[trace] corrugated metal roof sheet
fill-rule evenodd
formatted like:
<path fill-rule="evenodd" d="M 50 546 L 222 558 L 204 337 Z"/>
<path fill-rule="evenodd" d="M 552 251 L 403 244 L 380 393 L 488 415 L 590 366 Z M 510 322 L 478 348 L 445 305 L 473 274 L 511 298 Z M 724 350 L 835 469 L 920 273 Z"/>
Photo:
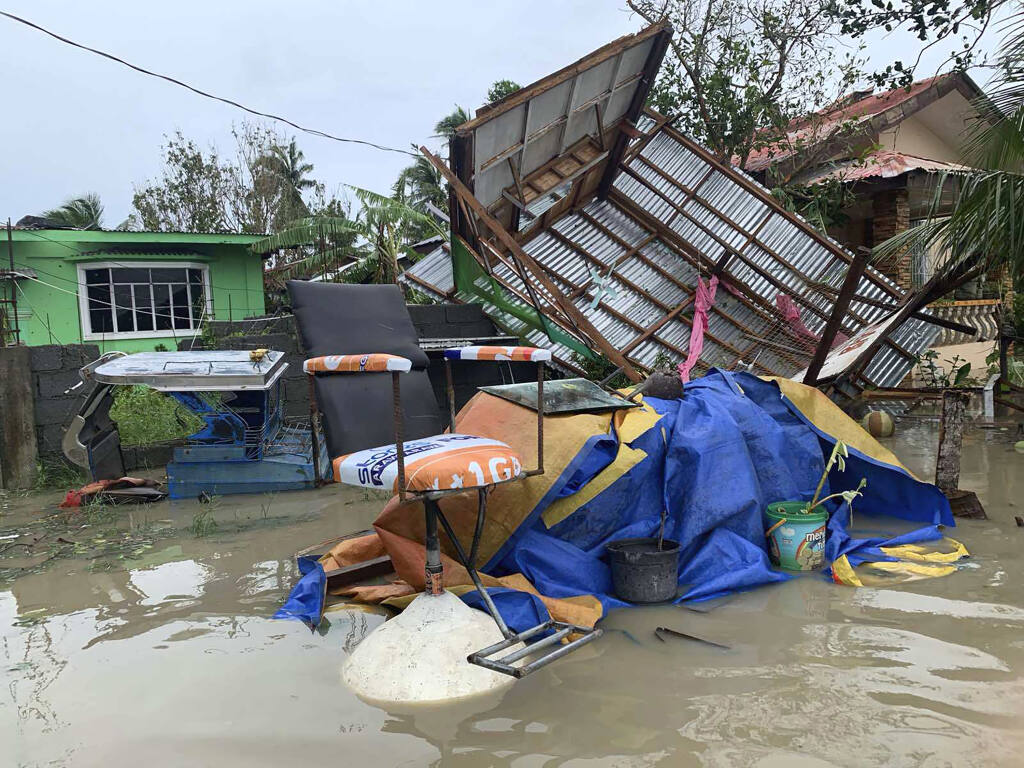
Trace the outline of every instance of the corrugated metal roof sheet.
<path fill-rule="evenodd" d="M 792 376 L 806 367 L 813 349 L 792 332 L 775 305 L 783 294 L 797 303 L 803 323 L 816 335 L 822 331 L 852 257 L 805 222 L 775 206 L 769 192 L 739 172 L 714 162 L 704 150 L 670 129 L 660 129 L 638 154 L 626 161 L 608 200 L 594 200 L 554 221 L 521 245 L 609 343 L 637 364 L 650 369 L 662 354 L 678 362 L 688 351 L 693 297 L 698 277 L 726 251 L 732 252 L 710 315 L 700 365 Z M 912 319 L 894 334 L 891 343 L 879 349 L 864 373 L 872 385 L 896 386 L 913 365 L 915 356 L 929 347 L 939 333 L 937 327 Z M 859 284 L 844 323 L 848 336 L 888 315 L 903 294 L 887 277 L 869 267 Z M 438 298 L 453 289 L 450 258 L 440 248 L 406 271 L 406 278 L 435 287 Z M 536 344 L 547 346 L 565 362 L 572 352 L 487 303 L 484 308 L 501 327 Z M 526 305 L 529 293 L 513 263 L 498 258 L 492 263 L 493 275 Z M 557 303 L 532 279 L 530 287 L 543 303 Z M 644 117 L 639 128 L 650 129 L 655 123 Z"/>
<path fill-rule="evenodd" d="M 888 150 L 878 150 L 869 154 L 862 160 L 842 162 L 816 172 L 806 177 L 800 177 L 799 182 L 807 184 L 816 184 L 826 180 L 834 179 L 843 182 L 851 182 L 873 178 L 893 178 L 912 171 L 919 171 L 927 173 L 965 173 L 974 170 L 964 165 L 934 160 Z"/>

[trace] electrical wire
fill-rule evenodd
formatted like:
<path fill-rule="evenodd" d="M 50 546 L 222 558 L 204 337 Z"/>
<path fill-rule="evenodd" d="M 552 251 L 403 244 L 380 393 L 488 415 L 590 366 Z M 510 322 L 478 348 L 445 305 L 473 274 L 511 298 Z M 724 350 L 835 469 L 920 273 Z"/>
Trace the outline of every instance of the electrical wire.
<path fill-rule="evenodd" d="M 71 40 L 28 20 L 5 11 L 0 11 L 0 15 L 41 32 L 61 42 L 105 58 L 120 64 L 142 74 L 157 78 L 186 89 L 196 94 L 234 107 L 256 116 L 284 123 L 302 132 L 338 142 L 362 145 L 382 151 L 399 153 L 418 158 L 418 154 L 402 149 L 387 146 L 364 140 L 340 137 L 317 129 L 308 128 L 281 116 L 260 111 L 246 106 L 236 101 L 207 92 L 170 76 L 145 69 L 114 55 Z"/>

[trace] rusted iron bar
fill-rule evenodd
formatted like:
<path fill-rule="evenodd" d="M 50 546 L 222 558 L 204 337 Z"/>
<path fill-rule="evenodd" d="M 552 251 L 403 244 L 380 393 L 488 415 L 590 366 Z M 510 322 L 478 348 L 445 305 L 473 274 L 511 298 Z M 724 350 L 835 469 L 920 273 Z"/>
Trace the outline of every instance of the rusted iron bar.
<path fill-rule="evenodd" d="M 399 500 L 404 503 L 406 499 L 406 486 L 404 452 L 404 415 L 400 397 L 399 372 L 392 372 L 394 431 L 396 443 L 396 457 L 398 476 L 397 476 Z"/>
<path fill-rule="evenodd" d="M 467 205 L 509 251 L 517 256 L 547 292 L 553 297 L 564 313 L 574 321 L 588 337 L 614 364 L 622 366 L 623 372 L 632 381 L 639 383 L 642 379 L 641 375 L 593 326 L 583 313 L 553 285 L 536 262 L 524 250 L 487 211 L 484 207 L 442 161 L 437 158 L 425 147 L 420 147 L 421 151 L 455 189 L 458 195 L 464 199 Z"/>
<path fill-rule="evenodd" d="M 820 337 L 819 342 L 803 380 L 804 385 L 815 386 L 817 382 L 817 378 L 828 354 L 831 350 L 843 317 L 846 312 L 855 293 L 858 284 L 867 266 L 867 257 L 861 253 L 857 253 L 850 264 L 831 314 Z"/>

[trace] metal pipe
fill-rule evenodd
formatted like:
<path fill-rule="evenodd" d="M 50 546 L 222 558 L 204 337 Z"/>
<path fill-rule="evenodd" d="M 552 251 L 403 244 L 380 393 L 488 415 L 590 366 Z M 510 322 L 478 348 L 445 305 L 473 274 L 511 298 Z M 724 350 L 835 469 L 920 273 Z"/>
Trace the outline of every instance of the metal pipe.
<path fill-rule="evenodd" d="M 319 414 L 315 390 L 315 379 L 314 375 L 308 374 L 309 390 L 310 416 L 311 447 L 314 473 L 314 486 L 319 487 L 323 484 L 323 479 L 320 473 L 319 438 Z"/>
<path fill-rule="evenodd" d="M 424 501 L 425 513 L 425 548 L 426 552 L 425 567 L 425 592 L 436 596 L 443 592 L 443 567 L 440 557 L 440 548 L 437 524 L 438 517 L 441 513 L 436 501 L 425 497 Z"/>
<path fill-rule="evenodd" d="M 544 395 L 544 370 L 545 366 L 542 360 L 538 365 L 537 392 L 537 412 L 538 416 L 537 433 L 537 470 L 536 474 L 541 475 L 544 473 L 544 413 L 545 408 Z"/>
<path fill-rule="evenodd" d="M 571 653 L 580 647 L 593 641 L 603 634 L 603 630 L 597 629 L 569 643 L 565 644 L 551 652 L 536 660 L 519 668 L 518 667 L 517 676 L 525 676 Z"/>
<path fill-rule="evenodd" d="M 542 632 L 555 627 L 556 622 L 549 620 L 549 621 L 529 629 L 510 638 L 507 638 L 472 654 L 475 657 L 483 658 L 505 649 L 518 642 L 523 642 L 532 637 Z"/>
<path fill-rule="evenodd" d="M 450 418 L 449 429 L 449 433 L 455 434 L 456 430 L 456 415 L 455 398 L 453 378 L 452 364 L 450 359 L 445 358 L 446 392 L 448 401 Z"/>
<path fill-rule="evenodd" d="M 505 623 L 480 579 L 476 569 L 470 566 L 463 548 L 449 522 L 435 500 L 428 500 L 434 507 L 436 517 L 440 522 L 453 545 L 460 561 L 467 570 L 469 575 L 486 606 L 488 611 L 498 626 L 504 637 L 508 638 L 514 636 Z"/>
<path fill-rule="evenodd" d="M 404 458 L 403 413 L 401 403 L 399 379 L 400 372 L 392 372 L 393 402 L 394 428 L 396 451 L 398 494 L 401 502 L 406 501 L 406 483 Z"/>
<path fill-rule="evenodd" d="M 478 509 L 477 520 L 470 552 L 468 567 L 475 570 L 478 551 L 486 516 L 486 510 L 488 487 L 482 487 L 478 489 Z"/>
<path fill-rule="evenodd" d="M 549 646 L 559 643 L 570 634 L 571 629 L 564 628 L 530 645 L 527 645 L 498 660 L 498 663 L 507 665 Z"/>

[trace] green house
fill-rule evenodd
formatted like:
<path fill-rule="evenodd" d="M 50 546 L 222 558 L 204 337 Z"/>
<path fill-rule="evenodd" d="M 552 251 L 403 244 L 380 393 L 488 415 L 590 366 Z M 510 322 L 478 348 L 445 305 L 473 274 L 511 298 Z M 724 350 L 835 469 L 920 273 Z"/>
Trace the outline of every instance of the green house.
<path fill-rule="evenodd" d="M 16 228 L 10 231 L 14 268 L 11 276 L 7 233 L 0 231 L 0 289 L 8 301 L 14 285 L 20 340 L 25 345 L 97 343 L 103 352 L 115 350 L 130 352 L 158 348 L 176 349 L 177 341 L 199 334 L 203 320 L 240 320 L 264 313 L 263 259 L 249 249 L 259 235 Z M 4 330 L 10 338 L 12 316 L 10 303 L 2 303 L 0 309 L 5 311 Z"/>

